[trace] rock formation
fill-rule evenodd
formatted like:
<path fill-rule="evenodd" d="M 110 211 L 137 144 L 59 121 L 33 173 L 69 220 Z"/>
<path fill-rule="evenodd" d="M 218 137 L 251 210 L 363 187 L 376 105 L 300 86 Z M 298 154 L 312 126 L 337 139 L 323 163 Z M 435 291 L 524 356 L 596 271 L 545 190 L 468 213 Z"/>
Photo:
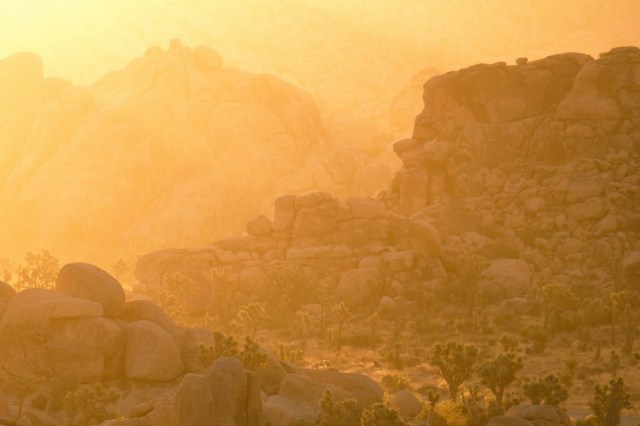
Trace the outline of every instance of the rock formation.
<path fill-rule="evenodd" d="M 216 51 L 203 45 L 191 50 L 175 39 L 167 50 L 154 46 L 120 70 L 113 71 L 89 86 L 76 86 L 62 79 L 44 77 L 42 60 L 33 53 L 18 54 L 0 61 L 0 142 L 4 149 L 0 164 L 0 231 L 17 234 L 16 243 L 43 245 L 55 253 L 66 251 L 78 257 L 86 249 L 125 252 L 171 246 L 200 245 L 230 233 L 240 232 L 247 219 L 262 209 L 269 209 L 276 195 L 313 190 L 330 190 L 343 194 L 372 193 L 382 188 L 395 167 L 361 149 L 331 145 L 314 100 L 308 93 L 271 75 L 251 73 L 225 67 Z M 106 253 L 96 253 L 95 260 Z"/>

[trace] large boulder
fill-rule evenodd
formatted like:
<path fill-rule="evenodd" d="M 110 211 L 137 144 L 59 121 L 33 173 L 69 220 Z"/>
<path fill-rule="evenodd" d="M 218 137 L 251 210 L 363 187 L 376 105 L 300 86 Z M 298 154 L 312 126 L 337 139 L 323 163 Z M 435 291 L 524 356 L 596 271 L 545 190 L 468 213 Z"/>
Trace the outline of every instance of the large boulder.
<path fill-rule="evenodd" d="M 83 318 L 81 319 L 57 319 L 50 322 L 47 332 L 46 345 L 49 363 L 55 376 L 63 380 L 75 383 L 86 383 L 97 382 L 107 377 L 119 377 L 122 372 L 122 349 L 124 345 L 124 330 L 111 320 L 104 318 Z"/>
<path fill-rule="evenodd" d="M 419 414 L 422 409 L 422 405 L 411 390 L 405 389 L 396 393 L 393 397 L 390 404 L 392 408 L 396 409 L 401 416 L 409 419 L 413 418 Z"/>
<path fill-rule="evenodd" d="M 351 308 L 359 306 L 365 302 L 370 301 L 373 287 L 379 278 L 379 272 L 377 268 L 357 268 L 345 272 L 341 275 L 336 294 L 336 299 L 344 302 Z"/>
<path fill-rule="evenodd" d="M 309 369 L 304 371 L 309 378 L 319 383 L 330 384 L 350 393 L 356 398 L 361 408 L 365 408 L 377 402 L 381 402 L 384 395 L 384 392 L 381 386 L 368 376 L 356 373 L 345 373 L 333 370 L 323 369 Z"/>
<path fill-rule="evenodd" d="M 123 288 L 118 281 L 105 271 L 93 265 L 86 263 L 72 263 L 64 266 L 61 270 L 57 278 L 55 287 L 58 292 L 72 296 L 95 301 L 103 306 L 105 315 L 108 316 L 119 316 L 125 314 L 125 296 Z"/>
<path fill-rule="evenodd" d="M 265 402 L 272 403 L 276 403 L 283 408 L 287 406 L 292 407 L 296 407 L 294 411 L 298 415 L 303 415 L 297 420 L 304 420 L 313 421 L 320 412 L 320 401 L 324 395 L 326 390 L 330 390 L 336 400 L 352 398 L 352 394 L 334 385 L 315 382 L 304 374 L 287 374 L 282 381 L 278 395 L 270 396 Z M 280 398 L 284 398 L 288 403 L 283 404 Z"/>
<path fill-rule="evenodd" d="M 104 352 L 114 349 L 105 347 L 106 332 L 102 322 L 103 310 L 101 305 L 92 301 L 73 297 L 42 289 L 25 289 L 10 299 L 0 321 L 0 365 L 10 374 L 22 376 L 65 374 L 69 372 L 69 378 L 79 381 L 90 381 L 101 377 L 104 360 Z"/>
<path fill-rule="evenodd" d="M 521 296 L 525 294 L 529 288 L 531 280 L 531 271 L 527 263 L 521 259 L 495 259 L 490 262 L 488 267 L 480 275 L 486 282 L 491 283 L 504 291 L 506 296 Z"/>
<path fill-rule="evenodd" d="M 168 381 L 173 379 L 183 372 L 184 367 L 180 352 L 175 341 L 169 333 L 155 323 L 145 320 L 138 320 L 127 325 L 127 340 L 125 358 L 125 374 L 128 379 L 157 382 Z"/>
<path fill-rule="evenodd" d="M 640 117 L 640 102 L 637 98 L 637 94 L 640 89 L 640 82 L 637 77 L 639 74 L 637 65 L 640 61 L 640 49 L 636 47 L 619 47 L 600 55 L 599 59 L 584 66 L 576 77 L 573 89 L 567 97 L 558 105 L 558 117 L 567 120 L 614 120 L 626 117 Z"/>
<path fill-rule="evenodd" d="M 260 393 L 257 382 L 253 373 L 246 372 L 243 366 L 237 358 L 222 358 L 215 361 L 206 371 L 203 375 L 193 374 L 187 374 L 182 380 L 176 393 L 174 404 L 174 411 L 180 425 L 224 426 L 237 425 L 258 426 L 262 425 L 262 406 L 260 400 Z"/>
<path fill-rule="evenodd" d="M 520 405 L 509 408 L 504 416 L 521 418 L 527 420 L 536 425 L 545 426 L 567 426 L 571 423 L 570 418 L 566 412 L 556 407 L 548 405 Z"/>

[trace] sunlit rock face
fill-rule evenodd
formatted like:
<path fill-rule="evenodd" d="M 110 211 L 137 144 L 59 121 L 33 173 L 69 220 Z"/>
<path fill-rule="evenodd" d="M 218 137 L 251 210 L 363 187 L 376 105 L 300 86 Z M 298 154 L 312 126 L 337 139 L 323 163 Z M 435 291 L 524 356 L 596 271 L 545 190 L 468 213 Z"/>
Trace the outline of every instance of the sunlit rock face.
<path fill-rule="evenodd" d="M 207 243 L 219 236 L 241 231 L 247 219 L 260 210 L 269 211 L 277 195 L 315 190 L 330 190 L 340 194 L 374 193 L 385 186 L 395 167 L 392 161 L 367 152 L 364 147 L 335 146 L 329 142 L 314 100 L 305 92 L 271 75 L 258 75 L 222 66 L 222 58 L 210 47 L 187 48 L 174 39 L 168 50 L 152 46 L 142 57 L 134 59 L 125 69 L 109 73 L 90 86 L 73 86 L 67 81 L 43 77 L 41 60 L 34 54 L 20 54 L 0 62 L 0 95 L 1 103 L 0 142 L 3 147 L 0 169 L 3 211 L 0 215 L 0 224 L 16 233 L 22 223 L 33 243 L 57 249 L 67 241 L 104 250 L 112 247 L 122 251 L 134 243 L 136 251 L 161 246 Z"/>
<path fill-rule="evenodd" d="M 244 211 L 256 211 L 263 200 L 274 193 L 278 181 L 300 169 L 311 154 L 324 149 L 323 130 L 314 101 L 304 92 L 274 77 L 221 68 L 221 58 L 211 49 L 203 47 L 192 50 L 174 42 L 168 51 L 151 47 L 143 57 L 134 60 L 123 70 L 110 73 L 94 85 L 78 87 L 42 77 L 41 64 L 35 55 L 25 54 L 5 60 L 0 68 L 6 77 L 2 89 L 3 110 L 12 111 L 4 117 L 0 130 L 3 144 L 8 146 L 7 155 L 2 156 L 0 183 L 6 194 L 35 205 L 40 231 L 49 236 L 108 242 L 115 235 L 144 238 L 162 242 L 186 239 L 198 228 L 202 235 L 217 228 L 230 229 Z"/>
<path fill-rule="evenodd" d="M 620 149 L 637 153 L 640 127 L 638 65 L 640 61 L 640 49 L 633 47 L 612 49 L 595 60 L 586 55 L 575 53 L 561 54 L 530 62 L 522 57 L 515 66 L 502 63 L 489 65 L 481 64 L 432 78 L 424 86 L 424 109 L 417 118 L 412 138 L 395 144 L 394 149 L 405 165 L 396 183 L 400 192 L 399 210 L 404 213 L 416 212 L 444 195 L 472 195 L 477 184 L 467 171 L 481 167 L 493 167 L 517 160 L 540 161 L 549 164 L 562 164 L 578 157 L 597 157 Z"/>

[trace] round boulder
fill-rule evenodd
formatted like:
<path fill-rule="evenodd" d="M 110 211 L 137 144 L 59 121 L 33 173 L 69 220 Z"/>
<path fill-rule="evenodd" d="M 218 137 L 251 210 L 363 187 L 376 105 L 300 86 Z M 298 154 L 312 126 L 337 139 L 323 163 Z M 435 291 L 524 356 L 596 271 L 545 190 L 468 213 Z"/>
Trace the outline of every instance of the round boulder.
<path fill-rule="evenodd" d="M 413 392 L 407 389 L 404 389 L 394 395 L 391 403 L 391 407 L 397 410 L 400 415 L 405 418 L 411 419 L 418 415 L 422 409 L 422 405 L 413 393 Z"/>
<path fill-rule="evenodd" d="M 105 316 L 119 316 L 125 314 L 125 296 L 123 288 L 118 281 L 105 271 L 93 265 L 86 263 L 72 263 L 64 266 L 61 270 L 56 281 L 55 289 L 60 293 L 80 298 L 94 301 L 103 306 Z"/>
<path fill-rule="evenodd" d="M 184 368 L 180 352 L 172 336 L 160 326 L 150 321 L 140 320 L 127 325 L 127 337 L 125 357 L 125 375 L 129 379 L 158 382 L 172 380 L 182 373 Z"/>

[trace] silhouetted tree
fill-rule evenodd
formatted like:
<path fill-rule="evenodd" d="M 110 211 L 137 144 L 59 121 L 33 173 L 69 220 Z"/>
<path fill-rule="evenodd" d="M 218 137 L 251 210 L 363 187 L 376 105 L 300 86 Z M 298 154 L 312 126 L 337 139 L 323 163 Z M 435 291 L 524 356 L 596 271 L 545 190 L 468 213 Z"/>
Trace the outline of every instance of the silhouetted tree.
<path fill-rule="evenodd" d="M 267 322 L 271 321 L 271 317 L 266 312 L 264 306 L 260 303 L 253 303 L 241 306 L 236 319 L 235 322 L 242 332 L 246 332 L 252 340 L 254 339 L 257 332 L 265 326 Z"/>
<path fill-rule="evenodd" d="M 314 424 L 318 426 L 350 426 L 358 424 L 359 415 L 357 405 L 357 401 L 354 399 L 348 399 L 340 401 L 335 401 L 332 392 L 329 390 L 325 390 L 324 396 L 320 401 L 320 406 L 322 411 L 318 419 Z"/>
<path fill-rule="evenodd" d="M 430 364 L 439 368 L 441 374 L 448 385 L 450 398 L 455 402 L 457 399 L 457 392 L 462 383 L 471 376 L 473 365 L 476 359 L 477 353 L 477 348 L 473 346 L 461 344 L 451 341 L 445 345 L 437 344 L 434 349 Z"/>
<path fill-rule="evenodd" d="M 361 426 L 408 426 L 408 424 L 402 420 L 396 411 L 381 403 L 375 403 L 363 411 L 361 418 Z"/>
<path fill-rule="evenodd" d="M 562 320 L 567 317 L 567 313 L 577 310 L 580 301 L 577 298 L 565 284 L 551 283 L 542 286 L 541 291 L 543 299 L 544 329 L 552 333 L 563 328 L 567 328 L 567 324 L 563 324 Z"/>
<path fill-rule="evenodd" d="M 615 314 L 614 317 L 622 323 L 624 330 L 625 341 L 622 349 L 622 353 L 629 356 L 633 350 L 633 345 L 637 328 L 637 324 L 640 317 L 640 292 L 625 290 L 611 295 L 612 307 Z"/>
<path fill-rule="evenodd" d="M 544 377 L 538 378 L 529 383 L 524 384 L 523 387 L 524 395 L 530 400 L 532 404 L 537 405 L 543 404 L 556 406 L 567 399 L 569 395 L 567 389 L 553 373 Z"/>
<path fill-rule="evenodd" d="M 616 426 L 620 424 L 620 415 L 622 410 L 632 408 L 629 397 L 624 388 L 624 382 L 622 378 L 610 379 L 609 385 L 596 385 L 594 392 L 594 397 L 590 405 L 592 411 L 599 421 L 598 426 Z"/>
<path fill-rule="evenodd" d="M 25 257 L 25 263 L 17 267 L 16 272 L 17 277 L 15 285 L 16 289 L 21 290 L 27 288 L 34 288 L 51 289 L 55 287 L 55 283 L 60 270 L 59 261 L 51 255 L 49 251 L 42 249 L 39 253 L 28 252 Z"/>
<path fill-rule="evenodd" d="M 343 327 L 346 321 L 351 317 L 351 313 L 344 303 L 345 302 L 341 302 L 333 305 L 333 313 L 336 319 L 337 323 L 337 347 L 340 351 L 342 344 L 342 333 Z"/>
<path fill-rule="evenodd" d="M 516 378 L 516 372 L 523 368 L 522 360 L 513 353 L 501 353 L 495 358 L 485 363 L 479 367 L 478 372 L 481 378 L 482 383 L 492 392 L 495 397 L 496 409 L 499 413 L 503 411 L 503 398 L 505 390 Z"/>

